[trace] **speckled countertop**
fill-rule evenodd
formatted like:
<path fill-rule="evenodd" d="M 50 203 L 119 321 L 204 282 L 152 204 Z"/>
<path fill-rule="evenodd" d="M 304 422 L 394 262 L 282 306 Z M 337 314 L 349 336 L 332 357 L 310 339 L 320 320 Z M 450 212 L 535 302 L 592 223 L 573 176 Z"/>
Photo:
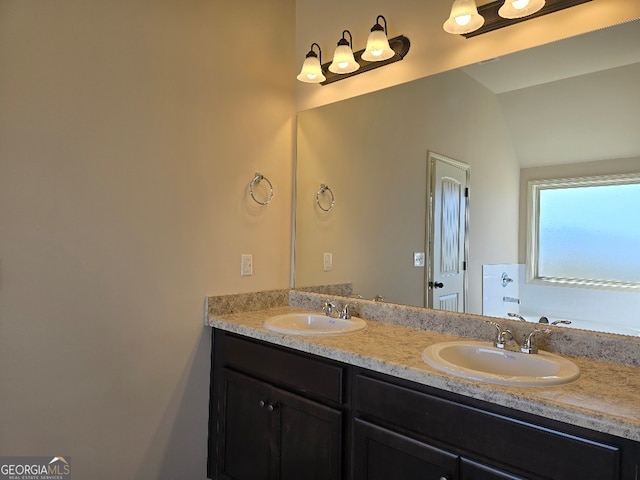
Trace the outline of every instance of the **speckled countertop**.
<path fill-rule="evenodd" d="M 396 325 L 385 322 L 367 320 L 367 329 L 347 335 L 316 337 L 279 334 L 263 328 L 263 321 L 269 317 L 289 312 L 308 311 L 308 308 L 277 305 L 261 310 L 222 314 L 208 310 L 206 322 L 209 326 L 353 365 L 522 411 L 640 442 L 640 368 L 579 357 L 568 357 L 581 368 L 581 376 L 577 381 L 564 385 L 544 387 L 519 387 L 498 385 L 464 379 L 441 372 L 424 363 L 421 357 L 422 351 L 431 344 L 465 338 L 429 330 Z"/>

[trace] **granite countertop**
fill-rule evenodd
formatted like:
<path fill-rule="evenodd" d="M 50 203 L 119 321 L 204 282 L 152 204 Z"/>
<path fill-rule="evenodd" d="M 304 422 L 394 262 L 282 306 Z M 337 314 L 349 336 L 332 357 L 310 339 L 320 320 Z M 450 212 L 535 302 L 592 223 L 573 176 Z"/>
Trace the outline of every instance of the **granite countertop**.
<path fill-rule="evenodd" d="M 470 339 L 420 329 L 367 320 L 367 328 L 351 334 L 320 337 L 285 335 L 265 329 L 262 324 L 266 318 L 284 313 L 308 311 L 300 308 L 286 306 L 227 314 L 209 314 L 206 323 L 210 326 L 345 363 L 511 408 L 640 442 L 640 377 L 639 368 L 577 357 L 568 357 L 581 368 L 581 377 L 576 381 L 565 385 L 538 387 L 521 387 L 497 385 L 456 377 L 439 371 L 426 364 L 420 356 L 425 347 L 438 342 Z"/>

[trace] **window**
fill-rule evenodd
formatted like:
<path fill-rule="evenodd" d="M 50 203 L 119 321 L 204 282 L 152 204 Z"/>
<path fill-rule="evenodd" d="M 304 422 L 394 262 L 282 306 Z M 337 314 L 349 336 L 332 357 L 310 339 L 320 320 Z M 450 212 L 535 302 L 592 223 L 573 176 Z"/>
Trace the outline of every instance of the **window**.
<path fill-rule="evenodd" d="M 528 281 L 595 287 L 629 288 L 640 289 L 640 174 L 533 181 L 529 182 L 529 227 L 527 249 L 527 263 Z"/>

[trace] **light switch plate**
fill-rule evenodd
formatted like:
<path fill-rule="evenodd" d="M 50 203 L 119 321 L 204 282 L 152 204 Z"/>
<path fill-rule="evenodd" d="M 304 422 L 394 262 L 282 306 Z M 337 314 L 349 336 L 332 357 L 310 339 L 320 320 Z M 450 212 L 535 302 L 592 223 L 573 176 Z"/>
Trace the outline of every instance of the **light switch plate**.
<path fill-rule="evenodd" d="M 326 271 L 331 271 L 332 267 L 332 253 L 324 253 L 323 256 L 323 269 L 326 273 Z"/>
<path fill-rule="evenodd" d="M 250 276 L 253 274 L 252 261 L 252 254 L 242 254 L 241 257 L 241 276 Z"/>
<path fill-rule="evenodd" d="M 423 252 L 414 252 L 413 254 L 414 262 L 414 266 L 417 267 L 424 267 L 425 265 L 425 253 Z"/>

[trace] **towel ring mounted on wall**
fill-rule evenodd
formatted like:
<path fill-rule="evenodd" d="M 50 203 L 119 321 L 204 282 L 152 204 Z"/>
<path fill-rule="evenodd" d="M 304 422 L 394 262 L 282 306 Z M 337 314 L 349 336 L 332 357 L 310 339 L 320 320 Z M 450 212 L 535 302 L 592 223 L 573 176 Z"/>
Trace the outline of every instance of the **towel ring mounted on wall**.
<path fill-rule="evenodd" d="M 250 194 L 254 201 L 259 204 L 265 206 L 269 204 L 273 198 L 274 192 L 272 184 L 266 177 L 259 173 L 256 173 L 252 181 L 250 182 L 249 187 Z M 261 201 L 255 198 L 253 187 L 257 185 L 263 180 L 268 184 L 269 188 L 269 196 L 265 201 Z"/>
<path fill-rule="evenodd" d="M 332 210 L 335 204 L 335 198 L 333 193 L 331 189 L 326 184 L 321 184 L 320 188 L 316 195 L 316 201 L 320 209 L 326 212 L 328 212 Z M 327 191 L 330 196 L 330 205 L 326 208 L 321 204 L 320 197 Z"/>

